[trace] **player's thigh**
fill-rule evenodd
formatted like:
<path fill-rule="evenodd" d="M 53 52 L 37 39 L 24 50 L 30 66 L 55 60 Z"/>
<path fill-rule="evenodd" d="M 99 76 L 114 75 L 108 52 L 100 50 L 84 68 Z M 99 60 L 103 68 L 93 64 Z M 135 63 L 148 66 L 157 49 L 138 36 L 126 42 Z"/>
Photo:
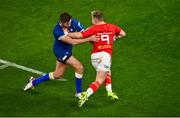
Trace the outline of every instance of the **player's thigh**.
<path fill-rule="evenodd" d="M 67 65 L 58 61 L 56 63 L 56 68 L 54 72 L 54 76 L 57 77 L 62 76 L 64 73 L 66 69 Z"/>
<path fill-rule="evenodd" d="M 83 71 L 84 68 L 83 67 L 82 63 L 77 59 L 73 56 L 72 56 L 66 61 L 66 65 L 67 64 L 71 66 L 77 70 Z"/>
<path fill-rule="evenodd" d="M 96 70 L 101 60 L 99 56 L 99 53 L 94 53 L 92 54 L 91 55 L 91 63 L 92 65 L 95 69 Z"/>
<path fill-rule="evenodd" d="M 100 58 L 101 56 L 101 61 L 97 69 L 98 70 L 106 71 L 110 71 L 111 65 L 111 57 L 108 53 L 104 52 L 102 52 Z"/>
<path fill-rule="evenodd" d="M 71 51 L 59 48 L 55 48 L 54 50 L 53 48 L 54 54 L 56 57 L 58 61 L 65 64 L 67 60 L 71 57 L 72 53 Z"/>
<path fill-rule="evenodd" d="M 110 71 L 111 65 L 111 57 L 108 53 L 104 52 L 97 52 L 99 53 L 95 53 L 91 55 L 91 61 L 93 66 L 96 70 L 97 71 Z"/>

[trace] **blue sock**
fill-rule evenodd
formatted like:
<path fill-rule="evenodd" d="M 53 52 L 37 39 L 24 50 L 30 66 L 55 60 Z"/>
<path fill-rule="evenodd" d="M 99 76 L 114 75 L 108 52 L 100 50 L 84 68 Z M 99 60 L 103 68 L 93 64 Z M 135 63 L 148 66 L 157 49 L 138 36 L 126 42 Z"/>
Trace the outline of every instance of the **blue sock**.
<path fill-rule="evenodd" d="M 49 75 L 49 74 L 50 73 L 46 74 L 34 80 L 33 80 L 32 84 L 33 82 L 33 86 L 35 86 L 45 81 L 49 81 L 50 80 Z"/>
<path fill-rule="evenodd" d="M 82 91 L 82 78 L 76 78 L 76 93 L 81 93 Z"/>

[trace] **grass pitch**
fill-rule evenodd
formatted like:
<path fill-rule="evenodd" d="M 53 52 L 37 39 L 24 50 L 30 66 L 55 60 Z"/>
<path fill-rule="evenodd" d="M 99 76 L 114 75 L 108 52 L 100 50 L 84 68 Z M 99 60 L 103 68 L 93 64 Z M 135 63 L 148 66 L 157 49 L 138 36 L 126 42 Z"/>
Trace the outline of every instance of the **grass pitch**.
<path fill-rule="evenodd" d="M 53 71 L 54 69 L 56 60 L 52 50 L 53 40 L 53 36 L 52 32 L 53 28 L 58 21 L 59 13 L 63 11 L 69 12 L 72 16 L 80 21 L 87 27 L 91 25 L 90 12 L 95 9 L 99 9 L 103 11 L 106 17 L 106 21 L 120 26 L 126 31 L 127 37 L 122 40 L 116 41 L 114 47 L 112 70 L 113 91 L 117 93 L 120 98 L 118 102 L 113 102 L 106 97 L 105 88 L 102 86 L 87 102 L 82 108 L 77 108 L 77 100 L 74 96 L 75 92 L 74 72 L 71 68 L 66 71 L 65 78 L 69 80 L 65 82 L 54 81 L 41 84 L 37 87 L 34 92 L 23 92 L 22 88 L 29 77 L 32 76 L 38 77 L 39 76 L 16 68 L 10 67 L 0 70 L 0 116 L 180 116 L 180 45 L 180 37 L 179 32 L 180 22 L 180 4 L 179 0 L 117 0 L 72 0 L 74 1 L 60 0 L 0 0 L 0 58 L 19 64 L 45 72 Z M 75 56 L 85 65 L 85 72 L 83 85 L 84 91 L 95 78 L 95 72 L 90 63 L 90 56 L 91 44 L 82 44 L 74 47 L 73 51 Z"/>

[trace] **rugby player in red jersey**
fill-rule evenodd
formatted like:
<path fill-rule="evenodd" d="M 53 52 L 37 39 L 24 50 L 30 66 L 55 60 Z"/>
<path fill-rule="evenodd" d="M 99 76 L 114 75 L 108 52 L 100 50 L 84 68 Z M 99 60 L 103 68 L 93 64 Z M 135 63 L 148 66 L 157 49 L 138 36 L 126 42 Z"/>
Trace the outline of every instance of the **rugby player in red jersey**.
<path fill-rule="evenodd" d="M 97 90 L 101 85 L 101 84 L 105 83 L 108 96 L 115 100 L 116 99 L 118 99 L 118 96 L 114 93 L 112 92 L 111 81 L 111 73 L 110 69 L 111 67 L 112 53 L 113 43 L 115 39 L 116 38 L 120 38 L 126 36 L 125 32 L 119 27 L 115 25 L 108 23 L 105 22 L 103 18 L 103 14 L 101 11 L 97 10 L 98 11 L 92 11 L 91 14 L 92 18 L 92 22 L 93 26 L 82 32 L 78 32 L 70 33 L 67 35 L 74 38 L 84 38 L 88 37 L 92 35 L 95 35 L 98 40 L 97 42 L 92 42 L 93 44 L 93 48 L 91 56 L 91 62 L 93 66 L 96 70 L 96 77 L 95 81 L 91 83 L 89 87 L 86 91 L 82 93 L 82 96 L 80 100 L 79 101 L 79 107 L 81 107 L 88 99 L 93 93 L 97 91 Z"/>

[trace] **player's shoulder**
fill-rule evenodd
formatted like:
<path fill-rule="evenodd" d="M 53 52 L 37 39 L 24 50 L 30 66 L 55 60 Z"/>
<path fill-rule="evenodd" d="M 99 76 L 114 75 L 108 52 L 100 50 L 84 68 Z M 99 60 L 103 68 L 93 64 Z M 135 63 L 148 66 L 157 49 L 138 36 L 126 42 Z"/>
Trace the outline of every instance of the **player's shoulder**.
<path fill-rule="evenodd" d="M 59 34 L 63 33 L 63 31 L 59 23 L 59 21 L 55 26 L 53 30 L 53 31 L 55 34 L 59 33 L 57 34 L 61 33 Z"/>
<path fill-rule="evenodd" d="M 59 21 L 54 27 L 54 31 L 61 30 L 62 30 L 61 25 L 60 27 Z"/>
<path fill-rule="evenodd" d="M 90 29 L 96 29 L 100 27 L 97 25 L 93 25 L 87 28 Z"/>
<path fill-rule="evenodd" d="M 79 21 L 77 19 L 73 18 L 71 20 L 71 24 L 77 24 Z"/>
<path fill-rule="evenodd" d="M 74 18 L 71 18 L 71 22 L 77 22 L 78 20 Z"/>
<path fill-rule="evenodd" d="M 113 30 L 121 29 L 121 27 L 117 25 L 109 23 L 110 24 L 108 24 L 110 28 L 115 29 Z"/>
<path fill-rule="evenodd" d="M 107 23 L 108 26 L 115 27 L 119 27 L 116 25 L 111 23 Z"/>
<path fill-rule="evenodd" d="M 59 25 L 58 27 L 59 23 L 57 23 L 54 27 L 53 31 L 54 29 L 54 31 L 59 29 Z"/>

